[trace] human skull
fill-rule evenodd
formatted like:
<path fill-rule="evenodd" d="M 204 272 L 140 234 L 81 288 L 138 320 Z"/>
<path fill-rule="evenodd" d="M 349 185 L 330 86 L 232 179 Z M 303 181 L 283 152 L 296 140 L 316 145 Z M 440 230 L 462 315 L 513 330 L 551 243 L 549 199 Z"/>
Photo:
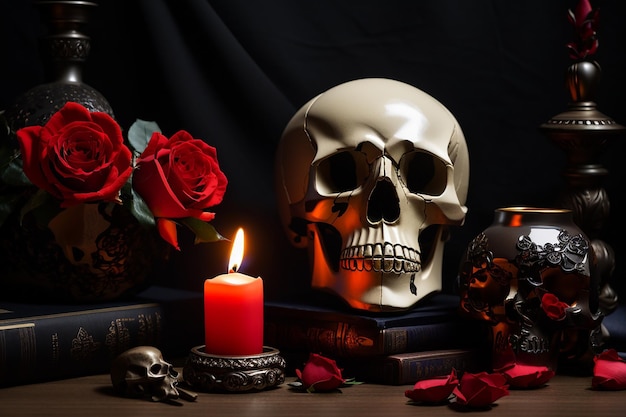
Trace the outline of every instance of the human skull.
<path fill-rule="evenodd" d="M 465 203 L 469 179 L 469 155 L 462 131 L 455 118 L 442 104 L 426 93 L 405 83 L 388 79 L 371 78 L 352 81 L 336 86 L 309 101 L 292 118 L 284 130 L 277 152 L 276 171 L 277 196 L 281 219 L 290 240 L 297 247 L 308 248 L 313 288 L 327 290 L 341 297 L 353 308 L 376 311 L 408 309 L 426 296 L 442 289 L 441 269 L 444 244 L 448 237 L 447 226 L 463 224 L 467 210 Z"/>
<path fill-rule="evenodd" d="M 177 389 L 178 373 L 171 364 L 165 361 L 160 350 L 150 346 L 139 346 L 128 350 L 116 357 L 111 366 L 111 380 L 115 391 L 122 395 L 134 397 L 150 396 L 152 401 L 161 401 L 169 399 L 176 399 L 180 396 Z"/>

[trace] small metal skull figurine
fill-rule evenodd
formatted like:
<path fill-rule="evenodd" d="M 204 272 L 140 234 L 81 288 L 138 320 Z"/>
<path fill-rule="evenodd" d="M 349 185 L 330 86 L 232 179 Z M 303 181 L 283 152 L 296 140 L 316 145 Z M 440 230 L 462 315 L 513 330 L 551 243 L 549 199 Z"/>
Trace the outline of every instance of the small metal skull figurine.
<path fill-rule="evenodd" d="M 292 118 L 284 130 L 277 152 L 276 171 L 277 196 L 281 219 L 289 239 L 296 247 L 308 248 L 313 288 L 325 290 L 338 295 L 354 308 L 375 311 L 390 311 L 410 308 L 426 296 L 442 289 L 441 275 L 443 246 L 448 237 L 447 226 L 463 224 L 467 209 L 464 205 L 469 181 L 469 155 L 462 131 L 455 118 L 442 104 L 426 93 L 410 85 L 390 79 L 369 78 L 351 81 L 334 87 L 310 100 Z"/>
<path fill-rule="evenodd" d="M 116 393 L 130 397 L 138 397 L 149 396 L 152 401 L 162 401 L 170 399 L 174 400 L 179 398 L 179 393 L 177 389 L 178 379 L 178 373 L 171 364 L 165 361 L 160 350 L 151 346 L 138 346 L 122 353 L 114 360 L 111 366 L 111 380 Z"/>

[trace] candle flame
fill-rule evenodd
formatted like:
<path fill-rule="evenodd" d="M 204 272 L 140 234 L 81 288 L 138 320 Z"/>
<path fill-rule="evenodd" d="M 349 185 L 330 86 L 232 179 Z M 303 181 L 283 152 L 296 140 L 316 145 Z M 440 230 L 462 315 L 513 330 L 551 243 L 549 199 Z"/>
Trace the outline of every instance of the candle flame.
<path fill-rule="evenodd" d="M 240 268 L 243 257 L 244 249 L 244 233 L 242 228 L 239 228 L 236 233 L 231 252 L 229 263 L 229 272 L 235 272 Z"/>

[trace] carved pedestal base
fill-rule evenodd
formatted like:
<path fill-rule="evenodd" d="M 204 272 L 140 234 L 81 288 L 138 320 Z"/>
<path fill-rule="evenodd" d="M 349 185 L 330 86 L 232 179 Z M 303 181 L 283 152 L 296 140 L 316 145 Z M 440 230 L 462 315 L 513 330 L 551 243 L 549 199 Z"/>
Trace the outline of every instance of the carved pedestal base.
<path fill-rule="evenodd" d="M 263 352 L 256 355 L 229 357 L 209 354 L 204 351 L 205 345 L 192 348 L 183 369 L 183 379 L 190 387 L 203 391 L 217 391 L 238 392 L 257 391 L 278 386 L 285 382 L 285 372 L 286 362 L 275 348 L 264 346 Z"/>

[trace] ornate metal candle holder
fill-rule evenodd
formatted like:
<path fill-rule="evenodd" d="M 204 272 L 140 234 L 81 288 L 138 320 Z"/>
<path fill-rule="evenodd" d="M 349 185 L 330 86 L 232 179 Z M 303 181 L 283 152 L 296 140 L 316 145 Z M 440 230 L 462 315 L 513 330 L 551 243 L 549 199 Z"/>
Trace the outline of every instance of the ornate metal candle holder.
<path fill-rule="evenodd" d="M 258 391 L 277 386 L 285 382 L 285 374 L 286 362 L 277 349 L 267 346 L 263 346 L 263 352 L 255 355 L 237 356 L 233 357 L 209 354 L 205 352 L 205 344 L 192 348 L 183 369 L 183 379 L 190 387 L 202 391 L 214 391 L 241 392 Z"/>

